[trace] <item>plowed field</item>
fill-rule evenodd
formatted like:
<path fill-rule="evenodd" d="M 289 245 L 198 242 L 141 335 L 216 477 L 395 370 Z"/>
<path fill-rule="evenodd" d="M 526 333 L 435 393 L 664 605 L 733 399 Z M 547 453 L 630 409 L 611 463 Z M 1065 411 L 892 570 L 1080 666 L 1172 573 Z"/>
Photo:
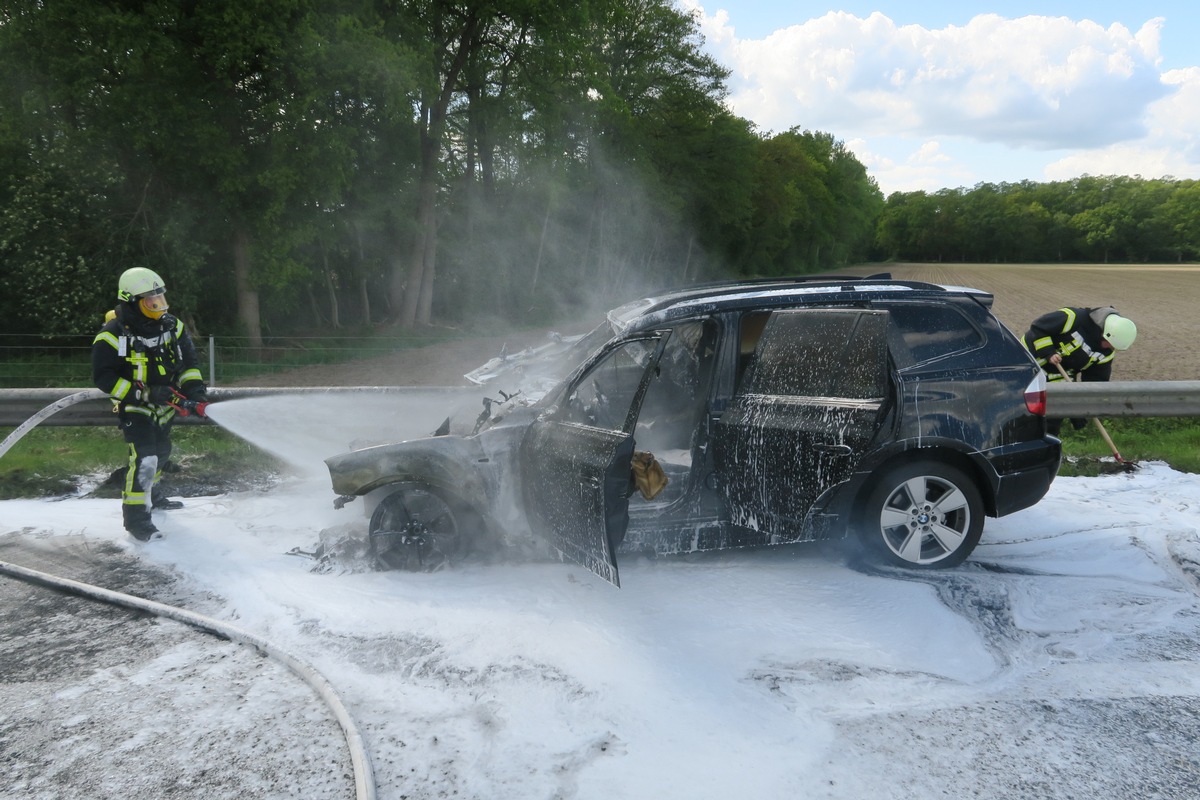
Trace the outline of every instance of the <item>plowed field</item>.
<path fill-rule="evenodd" d="M 1114 360 L 1113 380 L 1200 380 L 1200 315 L 1196 306 L 1200 299 L 1200 265 L 1002 265 L 952 264 L 892 264 L 848 269 L 845 274 L 869 274 L 888 270 L 894 278 L 973 287 L 995 295 L 993 310 L 1000 320 L 1020 336 L 1037 315 L 1062 307 L 1111 305 L 1138 325 L 1139 336 L 1134 346 Z"/>

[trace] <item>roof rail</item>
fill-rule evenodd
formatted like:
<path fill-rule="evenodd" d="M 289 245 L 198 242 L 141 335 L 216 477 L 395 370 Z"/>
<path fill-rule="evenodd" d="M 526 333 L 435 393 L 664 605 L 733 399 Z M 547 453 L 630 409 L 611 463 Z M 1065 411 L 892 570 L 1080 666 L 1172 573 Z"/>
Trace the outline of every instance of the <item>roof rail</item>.
<path fill-rule="evenodd" d="M 652 302 L 648 308 L 660 308 L 683 299 L 696 299 L 720 294 L 725 292 L 752 287 L 817 285 L 824 284 L 850 290 L 859 285 L 885 283 L 912 289 L 929 290 L 945 290 L 942 285 L 918 281 L 893 279 L 890 273 L 877 273 L 869 276 L 857 276 L 822 274 L 729 280 L 711 282 L 668 288 L 644 298 Z"/>

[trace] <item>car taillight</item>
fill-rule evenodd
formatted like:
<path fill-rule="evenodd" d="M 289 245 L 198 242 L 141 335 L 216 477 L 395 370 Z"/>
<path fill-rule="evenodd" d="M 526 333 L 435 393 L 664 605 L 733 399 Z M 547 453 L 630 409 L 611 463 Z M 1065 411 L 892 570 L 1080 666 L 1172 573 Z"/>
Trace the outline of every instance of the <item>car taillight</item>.
<path fill-rule="evenodd" d="M 1036 377 L 1030 383 L 1025 390 L 1024 395 L 1025 404 L 1029 412 L 1038 416 L 1046 416 L 1046 389 L 1047 383 L 1045 374 L 1039 371 Z"/>

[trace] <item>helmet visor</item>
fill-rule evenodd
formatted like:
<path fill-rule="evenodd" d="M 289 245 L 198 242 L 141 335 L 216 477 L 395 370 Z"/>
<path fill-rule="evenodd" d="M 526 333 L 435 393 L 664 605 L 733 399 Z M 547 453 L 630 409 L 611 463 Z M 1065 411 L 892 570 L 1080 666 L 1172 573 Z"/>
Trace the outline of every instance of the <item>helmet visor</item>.
<path fill-rule="evenodd" d="M 143 313 L 147 316 L 153 319 L 157 319 L 168 310 L 169 306 L 163 289 L 159 289 L 142 295 L 139 299 L 139 305 Z"/>

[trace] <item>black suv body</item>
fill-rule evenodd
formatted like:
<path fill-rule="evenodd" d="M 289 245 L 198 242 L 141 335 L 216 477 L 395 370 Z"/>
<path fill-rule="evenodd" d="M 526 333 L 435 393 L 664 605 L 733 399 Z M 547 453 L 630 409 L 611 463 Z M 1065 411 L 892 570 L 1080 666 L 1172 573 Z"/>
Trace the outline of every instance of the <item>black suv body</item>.
<path fill-rule="evenodd" d="M 335 493 L 345 496 L 369 495 L 370 542 L 382 566 L 437 566 L 488 540 L 514 542 L 533 534 L 560 553 L 619 586 L 617 554 L 639 550 L 663 554 L 848 536 L 879 561 L 922 569 L 960 564 L 979 542 L 985 516 L 1000 516 L 1031 506 L 1045 495 L 1058 470 L 1061 443 L 1045 432 L 1045 376 L 1015 336 L 990 311 L 992 296 L 976 290 L 883 278 L 795 279 L 696 286 L 638 301 L 609 312 L 606 323 L 566 352 L 573 371 L 535 402 L 490 404 L 472 431 L 445 426 L 436 436 L 355 451 L 327 459 Z M 640 492 L 631 470 L 635 452 L 652 454 L 668 481 L 659 494 Z M 532 385 L 535 360 L 520 377 Z"/>

